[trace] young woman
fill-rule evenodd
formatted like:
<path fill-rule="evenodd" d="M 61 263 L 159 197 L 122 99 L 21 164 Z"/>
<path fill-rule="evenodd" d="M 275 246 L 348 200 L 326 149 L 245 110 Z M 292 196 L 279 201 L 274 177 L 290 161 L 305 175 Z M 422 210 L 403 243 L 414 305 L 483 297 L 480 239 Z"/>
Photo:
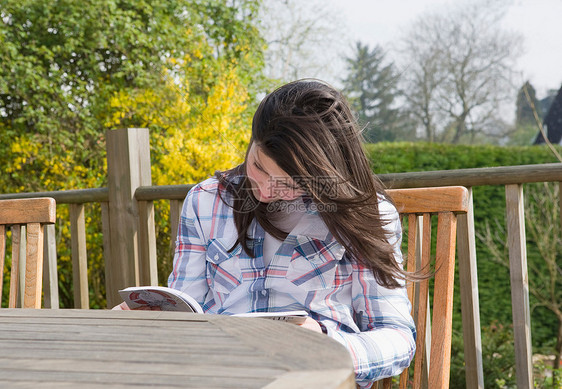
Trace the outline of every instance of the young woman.
<path fill-rule="evenodd" d="M 357 384 L 366 388 L 372 381 L 397 374 L 408 366 L 414 354 L 416 334 L 404 285 L 407 274 L 402 270 L 401 229 L 397 211 L 386 195 L 382 185 L 372 172 L 362 146 L 361 133 L 346 101 L 340 93 L 322 82 L 303 80 L 284 85 L 264 98 L 254 115 L 251 141 L 243 164 L 196 185 L 187 196 L 182 211 L 172 272 L 169 278 L 169 286 L 184 291 L 196 299 L 207 313 L 222 314 L 267 311 L 306 310 L 310 315 L 303 327 L 326 334 L 348 348 L 355 365 Z"/>

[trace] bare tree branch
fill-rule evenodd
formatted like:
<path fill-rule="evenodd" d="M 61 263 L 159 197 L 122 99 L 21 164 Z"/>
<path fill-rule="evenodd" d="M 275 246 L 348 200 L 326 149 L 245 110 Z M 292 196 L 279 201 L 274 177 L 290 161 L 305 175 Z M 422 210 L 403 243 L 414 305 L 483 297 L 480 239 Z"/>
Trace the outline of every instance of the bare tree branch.
<path fill-rule="evenodd" d="M 486 134 L 493 128 L 492 124 L 501 122 L 499 111 L 499 105 L 511 99 L 513 90 L 512 80 L 515 76 L 514 62 L 520 51 L 520 36 L 503 31 L 497 22 L 503 17 L 505 9 L 490 2 L 481 1 L 465 5 L 448 14 L 426 14 L 416 21 L 403 40 L 402 52 L 404 63 L 409 64 L 403 73 L 405 95 L 412 94 L 416 97 L 407 99 L 411 109 L 426 134 L 426 140 L 449 139 L 455 143 L 474 138 L 476 134 Z"/>

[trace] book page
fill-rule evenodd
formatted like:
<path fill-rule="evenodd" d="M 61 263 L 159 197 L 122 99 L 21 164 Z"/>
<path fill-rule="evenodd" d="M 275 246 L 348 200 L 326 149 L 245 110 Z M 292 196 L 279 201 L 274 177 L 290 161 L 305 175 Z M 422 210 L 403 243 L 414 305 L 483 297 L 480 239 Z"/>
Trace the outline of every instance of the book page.
<path fill-rule="evenodd" d="M 136 309 L 140 307 L 145 307 L 149 309 L 158 309 L 164 311 L 175 311 L 203 313 L 201 306 L 190 296 L 178 290 L 170 288 L 157 286 L 146 286 L 142 287 L 130 287 L 119 291 L 119 294 L 131 309 Z"/>

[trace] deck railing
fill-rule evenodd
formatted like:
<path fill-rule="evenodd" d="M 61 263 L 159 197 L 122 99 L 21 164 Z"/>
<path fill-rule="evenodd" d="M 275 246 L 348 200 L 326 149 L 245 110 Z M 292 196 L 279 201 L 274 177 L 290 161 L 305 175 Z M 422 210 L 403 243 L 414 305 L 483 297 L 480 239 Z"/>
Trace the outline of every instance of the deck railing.
<path fill-rule="evenodd" d="M 127 286 L 158 284 L 154 214 L 154 201 L 167 199 L 170 203 L 170 240 L 175 241 L 182 203 L 191 185 L 152 186 L 150 174 L 150 150 L 147 129 L 125 129 L 107 132 L 108 188 L 33 193 L 1 194 L 0 198 L 53 197 L 58 204 L 68 204 L 70 213 L 74 298 L 76 308 L 88 308 L 87 258 L 84 207 L 86 203 L 101 203 L 102 224 L 108 308 L 121 302 L 116 290 Z M 562 190 L 562 164 L 535 165 L 389 174 L 379 176 L 389 188 L 399 188 L 460 185 L 469 188 L 471 205 L 467 215 L 460 215 L 458 222 L 457 243 L 467 388 L 484 388 L 475 244 L 472 187 L 484 185 L 505 185 L 507 227 L 509 254 L 517 384 L 518 388 L 533 388 L 529 295 L 527 269 L 524 209 L 522 183 L 558 182 Z M 46 232 L 45 246 L 44 305 L 48 308 L 58 308 L 58 300 L 54 230 L 52 225 Z"/>

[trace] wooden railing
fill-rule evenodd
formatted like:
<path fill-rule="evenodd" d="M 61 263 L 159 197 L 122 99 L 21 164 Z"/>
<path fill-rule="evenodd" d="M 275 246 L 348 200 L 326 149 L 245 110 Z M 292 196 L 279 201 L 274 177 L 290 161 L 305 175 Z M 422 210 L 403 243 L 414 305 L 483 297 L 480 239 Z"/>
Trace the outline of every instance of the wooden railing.
<path fill-rule="evenodd" d="M 176 237 L 182 202 L 192 185 L 152 186 L 150 175 L 150 152 L 146 128 L 108 131 L 108 188 L 35 193 L 3 194 L 0 198 L 52 197 L 60 204 L 68 204 L 70 208 L 71 237 L 75 307 L 88 309 L 87 260 L 84 203 L 101 203 L 107 298 L 108 308 L 120 302 L 117 290 L 126 286 L 158 283 L 154 215 L 154 200 L 166 200 L 170 201 L 170 236 L 172 243 Z M 484 388 L 477 276 L 472 187 L 484 185 L 505 185 L 508 237 L 517 382 L 518 388 L 533 388 L 529 295 L 525 239 L 523 195 L 522 184 L 538 182 L 562 182 L 562 163 L 518 166 L 388 174 L 378 176 L 389 188 L 398 188 L 461 185 L 470 189 L 470 209 L 467 215 L 459 215 L 457 238 L 467 388 Z M 48 308 L 58 308 L 56 261 L 54 226 L 47 231 L 45 254 L 44 304 Z"/>

